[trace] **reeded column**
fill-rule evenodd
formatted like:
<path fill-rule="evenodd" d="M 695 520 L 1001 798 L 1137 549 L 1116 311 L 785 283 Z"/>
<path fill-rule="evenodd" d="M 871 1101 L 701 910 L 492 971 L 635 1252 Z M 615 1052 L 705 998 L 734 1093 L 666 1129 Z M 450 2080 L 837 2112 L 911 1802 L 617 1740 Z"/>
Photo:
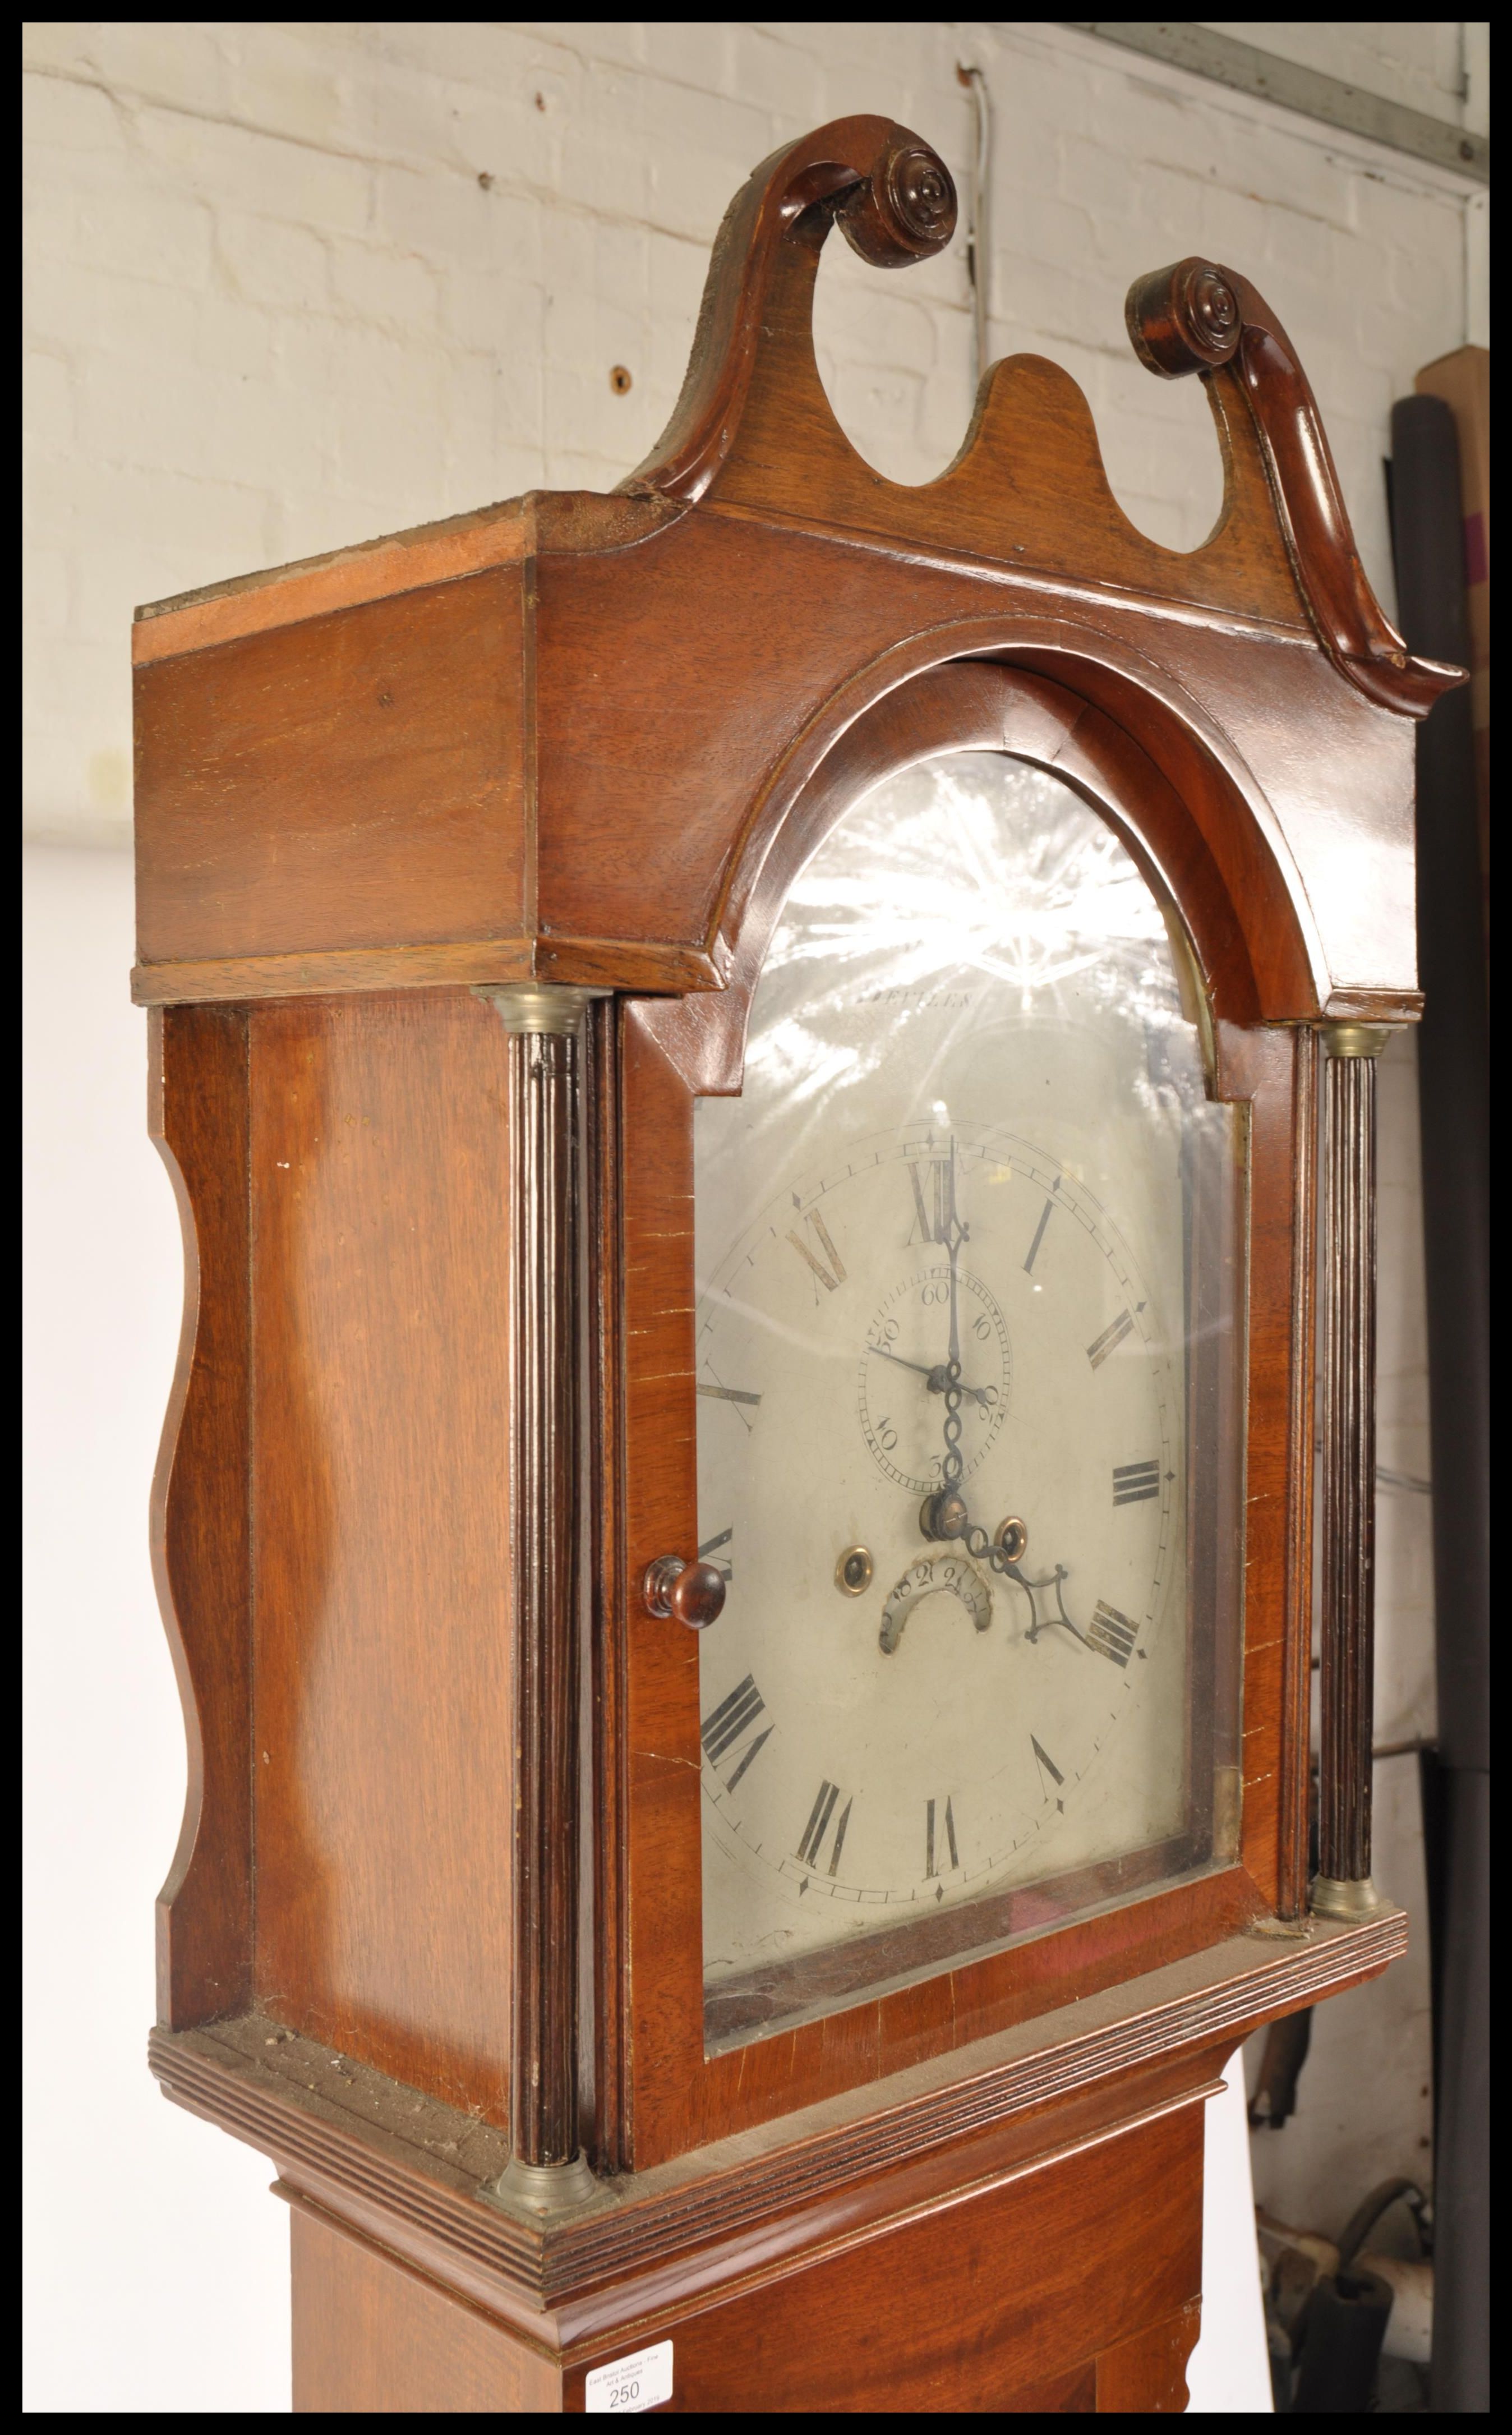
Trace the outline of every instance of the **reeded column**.
<path fill-rule="evenodd" d="M 1337 1023 L 1320 1030 L 1326 1056 L 1323 1098 L 1323 1271 L 1324 1336 L 1321 1387 L 1321 1646 L 1318 1874 L 1312 1888 L 1312 1909 L 1332 1917 L 1360 1917 L 1383 1906 L 1371 1881 L 1375 1477 L 1376 1252 L 1376 1062 L 1390 1034 L 1381 1027 Z"/>
<path fill-rule="evenodd" d="M 577 2142 L 579 1780 L 579 1112 L 582 1015 L 595 991 L 524 982 L 478 992 L 493 1005 L 508 1034 L 511 1270 L 511 1565 L 514 1603 L 514 1923 L 510 2122 L 512 2157 L 496 2188 L 501 2198 L 541 2212 L 574 2203 L 596 2186 Z"/>

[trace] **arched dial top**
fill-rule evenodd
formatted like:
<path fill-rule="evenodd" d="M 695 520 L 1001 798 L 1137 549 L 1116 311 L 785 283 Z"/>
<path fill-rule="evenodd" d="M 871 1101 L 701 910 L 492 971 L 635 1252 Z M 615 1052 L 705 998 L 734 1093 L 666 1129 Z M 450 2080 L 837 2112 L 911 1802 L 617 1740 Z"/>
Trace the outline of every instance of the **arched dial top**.
<path fill-rule="evenodd" d="M 1232 1435 L 1219 1439 L 1207 1417 L 1230 1390 L 1238 1216 L 1232 1117 L 1206 1097 L 1200 1040 L 1157 896 L 1110 827 L 1062 780 L 998 752 L 940 755 L 892 775 L 851 807 L 793 882 L 755 993 L 742 1095 L 696 1104 L 698 1556 L 727 1579 L 724 1615 L 700 1644 L 707 2027 L 719 2042 L 1211 1863 L 1214 1649 L 1235 1620 L 1215 1530 L 1231 1505 Z"/>

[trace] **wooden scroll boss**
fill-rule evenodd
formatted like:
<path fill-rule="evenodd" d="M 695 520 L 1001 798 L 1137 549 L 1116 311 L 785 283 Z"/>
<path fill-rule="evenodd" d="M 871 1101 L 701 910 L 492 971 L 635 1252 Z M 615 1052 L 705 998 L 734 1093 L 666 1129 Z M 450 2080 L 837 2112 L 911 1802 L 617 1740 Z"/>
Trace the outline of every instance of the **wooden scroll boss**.
<path fill-rule="evenodd" d="M 166 2095 L 270 2156 L 293 2221 L 295 2408 L 303 2410 L 569 2410 L 603 2406 L 604 2375 L 655 2353 L 676 2410 L 1179 2410 L 1200 2309 L 1203 2102 L 1251 2029 L 1381 1971 L 1405 1945 L 1405 1919 L 1371 1888 L 1369 1838 L 1374 1306 L 1373 1057 L 1391 1026 L 1414 1020 L 1413 724 L 1460 673 L 1410 657 L 1364 578 L 1313 395 L 1283 328 L 1242 275 L 1194 256 L 1135 285 L 1128 334 L 1152 372 L 1203 382 L 1225 461 L 1225 503 L 1208 542 L 1185 555 L 1145 540 L 1110 495 L 1087 403 L 1066 373 L 1031 355 L 988 370 L 958 459 L 933 483 L 903 489 L 864 463 L 833 421 L 812 354 L 812 282 L 833 223 L 870 263 L 902 272 L 950 241 L 954 190 L 926 142 L 863 115 L 788 145 L 752 173 L 720 230 L 683 394 L 658 448 L 614 494 L 544 492 L 142 610 L 135 627 L 139 949 L 134 993 L 152 1011 L 154 1127 L 180 1196 L 188 1277 L 183 1347 L 154 1499 L 154 1553 L 191 1751 L 184 1832 L 159 1906 L 160 2002 L 150 2061 Z M 749 999 L 790 882 L 844 803 L 923 749 L 1008 751 L 1102 805 L 1173 902 L 1190 941 L 1212 1095 L 1246 1111 L 1249 1197 L 1243 1436 L 1246 1591 L 1230 1857 L 1184 1882 L 725 2051 L 704 2051 L 696 1654 L 724 1582 L 696 1556 L 691 1120 L 696 1095 L 738 1088 Z M 1323 1445 L 1319 1874 L 1308 1868 L 1314 1437 Z"/>

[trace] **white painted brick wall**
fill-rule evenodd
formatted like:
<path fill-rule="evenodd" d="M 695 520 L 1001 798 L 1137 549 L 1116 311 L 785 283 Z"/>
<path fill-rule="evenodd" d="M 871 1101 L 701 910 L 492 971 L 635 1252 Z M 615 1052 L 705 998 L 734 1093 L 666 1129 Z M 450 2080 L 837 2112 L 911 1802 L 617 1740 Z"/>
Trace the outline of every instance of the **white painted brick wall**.
<path fill-rule="evenodd" d="M 45 22 L 26 27 L 28 532 L 26 824 L 33 836 L 125 840 L 129 823 L 128 626 L 135 602 L 545 485 L 611 486 L 655 439 L 680 382 L 712 233 L 733 188 L 774 144 L 842 112 L 874 107 L 916 126 L 963 168 L 970 126 L 956 60 L 985 68 L 996 109 L 991 344 L 1056 355 L 1089 391 L 1115 490 L 1137 524 L 1177 546 L 1199 542 L 1219 498 L 1218 457 L 1196 385 L 1153 382 L 1127 351 L 1121 304 L 1131 277 L 1188 250 L 1211 251 L 1249 272 L 1289 323 L 1322 401 L 1368 568 L 1390 597 L 1381 475 L 1389 406 L 1418 365 L 1464 337 L 1463 195 L 1451 178 L 1052 25 L 215 23 Z M 864 453 L 899 478 L 922 480 L 953 457 L 970 413 L 968 299 L 962 244 L 911 274 L 874 273 L 837 244 L 826 253 L 817 308 L 820 358 L 840 415 Z M 1458 110 L 1459 26 L 1400 22 L 1229 30 L 1445 115 Z M 623 362 L 635 385 L 617 398 L 608 375 Z"/>
<path fill-rule="evenodd" d="M 1456 21 L 1295 21 L 1282 24 L 1230 21 L 1198 21 L 1210 28 L 1353 85 L 1387 100 L 1457 125 L 1466 124 L 1467 34 L 1481 30 Z"/>

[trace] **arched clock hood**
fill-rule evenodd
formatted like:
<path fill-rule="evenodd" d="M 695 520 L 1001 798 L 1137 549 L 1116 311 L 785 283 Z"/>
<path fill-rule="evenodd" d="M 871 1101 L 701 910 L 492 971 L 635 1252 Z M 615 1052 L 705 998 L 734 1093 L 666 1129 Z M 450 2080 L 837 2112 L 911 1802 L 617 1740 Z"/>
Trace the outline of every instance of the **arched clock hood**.
<path fill-rule="evenodd" d="M 1414 725 L 1462 672 L 1411 655 L 1365 579 L 1313 392 L 1283 327 L 1243 274 L 1195 255 L 1135 282 L 1127 334 L 1151 375 L 1203 382 L 1224 465 L 1223 506 L 1201 547 L 1170 551 L 1137 531 L 1110 493 L 1087 399 L 1054 363 L 1022 354 L 988 370 L 958 458 L 914 489 L 867 465 L 834 421 L 813 355 L 813 279 L 833 224 L 868 262 L 902 274 L 950 241 L 955 194 L 934 148 L 884 117 L 850 116 L 773 153 L 736 195 L 716 239 L 683 393 L 657 447 L 615 493 L 541 492 L 139 610 L 134 630 L 139 1001 L 153 1010 L 152 1123 L 180 1196 L 188 1277 L 183 1340 L 153 1501 L 153 1553 L 190 1746 L 185 1827 L 160 1905 L 155 2069 L 167 2095 L 271 2155 L 295 2221 L 296 2407 L 438 2410 L 644 2407 L 640 2375 L 682 2409 L 1179 2409 L 1199 2310 L 1203 2103 L 1244 2035 L 1386 1966 L 1406 1924 L 1370 1882 L 1369 1793 L 1374 1347 L 1374 1054 L 1419 1009 L 1414 939 Z M 726 2051 L 705 2042 L 699 1910 L 700 1629 L 717 1629 L 727 1584 L 697 1530 L 694 1107 L 740 1092 L 754 995 L 788 891 L 860 795 L 941 755 L 988 751 L 1048 773 L 1110 826 L 1164 909 L 1202 1093 L 1235 1144 L 1234 1392 L 1189 1365 L 1181 1426 L 1215 1432 L 1234 1479 L 1233 1749 L 1211 1775 L 1209 1860 L 1015 1943 L 962 1952 Z M 1114 1503 L 1133 1510 L 1159 1470 L 1145 1446 L 1113 1447 Z M 1314 1854 L 1308 1847 L 1314 1569 L 1322 1683 Z M 1084 1384 L 1128 1316 L 1073 1345 Z M 1109 1608 L 1104 1641 L 1123 1667 L 1136 1626 Z M 943 1787 L 929 1864 L 956 1836 Z"/>

